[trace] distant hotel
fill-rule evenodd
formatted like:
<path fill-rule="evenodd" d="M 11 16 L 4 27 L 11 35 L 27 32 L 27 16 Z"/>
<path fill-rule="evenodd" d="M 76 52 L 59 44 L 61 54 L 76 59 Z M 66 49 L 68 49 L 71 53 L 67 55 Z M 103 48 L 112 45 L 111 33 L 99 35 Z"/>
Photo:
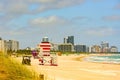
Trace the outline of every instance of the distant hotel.
<path fill-rule="evenodd" d="M 0 52 L 6 52 L 7 50 L 7 41 L 6 40 L 2 40 L 2 38 L 0 38 Z"/>
<path fill-rule="evenodd" d="M 100 53 L 101 51 L 101 47 L 98 45 L 93 45 L 91 48 L 91 52 L 93 52 Z"/>
<path fill-rule="evenodd" d="M 8 50 L 15 51 L 17 51 L 19 48 L 19 42 L 17 41 L 11 40 L 10 39 L 7 43 Z"/>
<path fill-rule="evenodd" d="M 112 52 L 118 52 L 118 48 L 115 46 L 113 46 L 109 47 L 109 43 L 103 42 L 101 42 L 101 46 L 99 45 L 93 45 L 91 48 L 91 52 L 95 53 L 94 52 L 96 53 L 99 52 L 105 53 Z"/>
<path fill-rule="evenodd" d="M 79 53 L 82 52 L 87 52 L 87 48 L 86 45 L 76 45 L 74 46 L 75 52 Z"/>
<path fill-rule="evenodd" d="M 72 43 L 70 44 L 74 45 L 74 36 L 69 36 L 64 38 L 64 42 L 65 44 L 68 43 Z"/>
<path fill-rule="evenodd" d="M 58 46 L 58 50 L 62 52 L 73 52 L 74 50 L 74 36 L 69 36 L 64 38 L 64 43 L 59 45 Z"/>
<path fill-rule="evenodd" d="M 53 46 L 54 50 L 56 50 L 62 52 L 78 52 L 76 53 L 85 52 L 89 52 L 89 48 L 85 45 L 75 45 L 74 42 L 74 36 L 68 36 L 64 38 L 63 41 L 64 43 L 58 45 L 58 48 L 54 48 Z M 57 47 L 57 46 L 56 45 L 56 47 Z"/>
<path fill-rule="evenodd" d="M 13 51 L 17 51 L 19 48 L 19 42 L 17 41 L 12 40 L 6 41 L 8 40 L 2 40 L 4 39 L 0 38 L 0 52 L 4 52 L 2 53 L 9 51 L 7 50 Z"/>
<path fill-rule="evenodd" d="M 115 46 L 111 46 L 110 51 L 111 52 L 118 52 L 118 48 Z"/>
<path fill-rule="evenodd" d="M 58 47 L 59 51 L 64 52 L 72 52 L 73 50 L 73 45 L 70 43 L 63 43 L 65 44 L 60 44 Z"/>

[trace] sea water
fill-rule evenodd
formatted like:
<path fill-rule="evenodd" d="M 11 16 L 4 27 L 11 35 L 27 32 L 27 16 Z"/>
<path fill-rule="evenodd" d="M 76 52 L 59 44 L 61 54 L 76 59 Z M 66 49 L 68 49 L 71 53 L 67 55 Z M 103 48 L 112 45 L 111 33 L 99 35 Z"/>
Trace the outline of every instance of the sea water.
<path fill-rule="evenodd" d="M 86 58 L 87 61 L 94 62 L 107 63 L 109 63 L 120 64 L 120 54 L 113 54 L 115 55 L 111 55 L 99 56 L 91 56 Z"/>

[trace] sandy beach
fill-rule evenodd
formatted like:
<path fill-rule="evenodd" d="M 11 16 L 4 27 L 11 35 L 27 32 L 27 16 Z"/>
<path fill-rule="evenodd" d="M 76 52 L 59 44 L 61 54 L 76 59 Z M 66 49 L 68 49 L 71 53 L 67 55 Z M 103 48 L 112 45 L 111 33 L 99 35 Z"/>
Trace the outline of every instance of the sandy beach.
<path fill-rule="evenodd" d="M 31 66 L 27 66 L 29 69 L 34 71 L 38 73 L 39 74 L 45 74 L 45 78 L 46 77 L 50 78 L 47 80 L 91 80 L 89 79 L 94 80 L 120 80 L 120 65 L 113 64 L 97 63 L 88 62 L 83 60 L 79 60 L 82 56 L 82 58 L 86 56 L 82 55 L 73 55 L 75 56 L 71 55 L 73 56 L 58 56 L 58 66 L 47 66 L 39 65 L 39 63 L 38 59 L 34 59 L 32 58 Z M 18 58 L 19 60 L 21 59 L 19 58 Z"/>

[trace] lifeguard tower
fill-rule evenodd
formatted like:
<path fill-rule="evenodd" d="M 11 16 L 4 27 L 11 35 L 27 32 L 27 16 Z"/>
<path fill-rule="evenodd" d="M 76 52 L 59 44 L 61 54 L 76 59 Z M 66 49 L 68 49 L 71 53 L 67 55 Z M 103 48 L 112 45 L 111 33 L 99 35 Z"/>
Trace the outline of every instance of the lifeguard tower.
<path fill-rule="evenodd" d="M 50 53 L 51 49 L 51 44 L 48 39 L 48 37 L 44 37 L 42 40 L 42 42 L 38 45 L 39 49 L 38 47 L 39 51 L 39 55 L 38 53 L 39 58 L 39 62 L 41 62 L 38 64 L 43 65 L 48 65 L 53 66 L 57 66 L 57 57 L 55 53 L 54 55 Z"/>

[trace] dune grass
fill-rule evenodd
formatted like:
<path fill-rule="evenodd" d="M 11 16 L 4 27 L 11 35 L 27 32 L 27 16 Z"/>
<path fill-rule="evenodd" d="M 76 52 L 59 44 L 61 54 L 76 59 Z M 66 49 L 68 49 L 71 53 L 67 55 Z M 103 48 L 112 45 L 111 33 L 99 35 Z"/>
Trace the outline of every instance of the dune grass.
<path fill-rule="evenodd" d="M 1 52 L 0 55 L 0 80 L 38 80 L 38 78 L 35 73 L 36 72 L 32 72 L 28 70 L 25 66 L 15 61 L 8 56 L 4 56 Z"/>

